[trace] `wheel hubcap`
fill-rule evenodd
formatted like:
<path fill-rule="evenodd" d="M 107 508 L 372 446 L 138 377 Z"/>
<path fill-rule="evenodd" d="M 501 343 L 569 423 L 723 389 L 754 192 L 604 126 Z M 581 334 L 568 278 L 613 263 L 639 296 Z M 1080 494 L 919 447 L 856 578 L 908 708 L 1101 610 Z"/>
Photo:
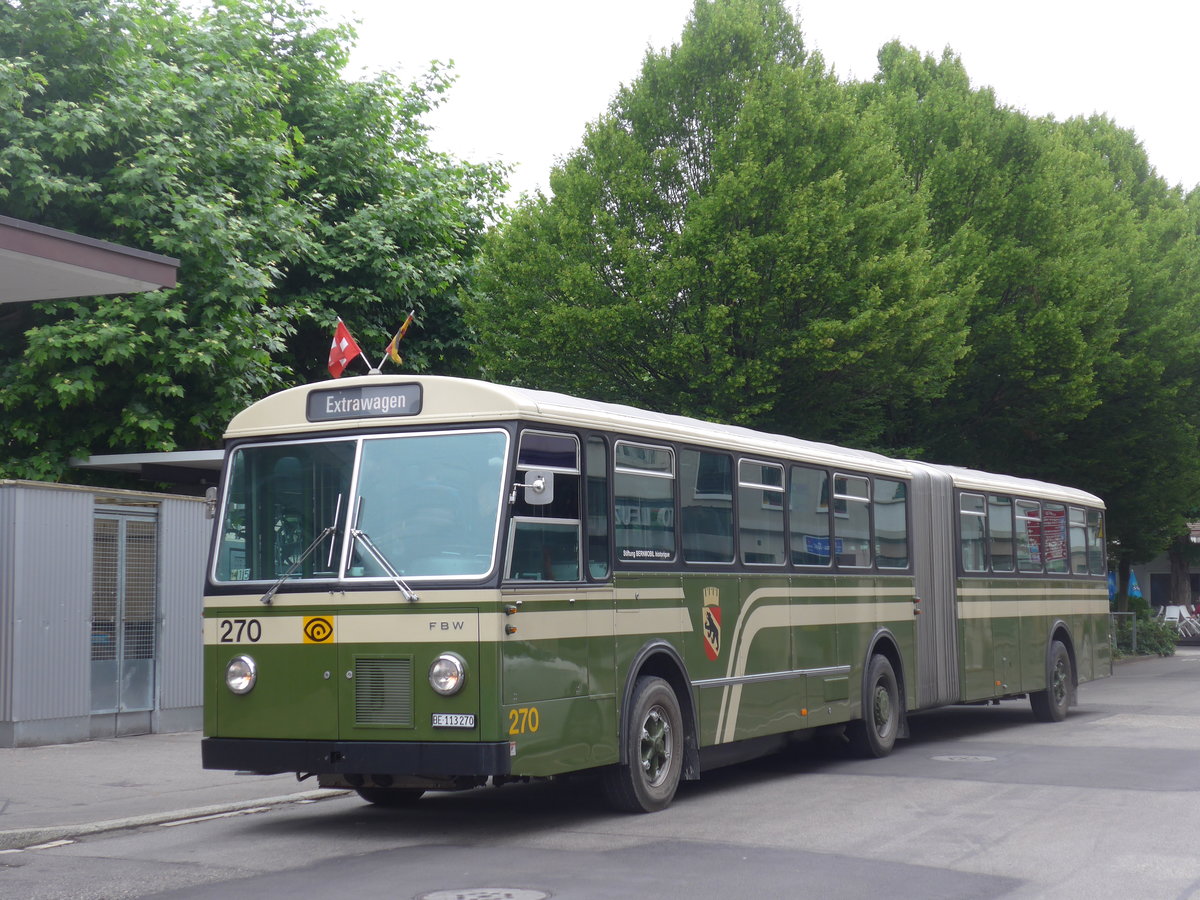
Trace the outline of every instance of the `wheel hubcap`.
<path fill-rule="evenodd" d="M 666 776 L 673 753 L 673 736 L 671 726 L 661 707 L 655 706 L 648 713 L 642 727 L 640 750 L 641 767 L 650 786 L 658 786 Z"/>
<path fill-rule="evenodd" d="M 879 685 L 875 690 L 873 709 L 873 717 L 877 733 L 884 735 L 890 727 L 892 712 L 891 696 L 885 686 Z"/>
<path fill-rule="evenodd" d="M 1066 698 L 1067 694 L 1067 667 L 1065 661 L 1060 659 L 1057 663 L 1054 669 L 1051 688 L 1054 701 L 1057 705 L 1062 705 Z"/>

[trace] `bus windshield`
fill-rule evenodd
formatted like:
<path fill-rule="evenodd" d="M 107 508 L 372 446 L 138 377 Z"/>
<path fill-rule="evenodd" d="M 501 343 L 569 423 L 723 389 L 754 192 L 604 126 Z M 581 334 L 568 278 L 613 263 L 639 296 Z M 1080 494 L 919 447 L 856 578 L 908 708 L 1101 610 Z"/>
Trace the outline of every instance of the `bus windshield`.
<path fill-rule="evenodd" d="M 354 510 L 355 528 L 365 534 L 387 562 L 404 579 L 431 576 L 482 576 L 491 572 L 499 517 L 506 436 L 503 432 L 459 432 L 364 440 Z M 348 577 L 387 577 L 386 567 L 357 540 L 350 555 Z"/>
<path fill-rule="evenodd" d="M 366 549 L 365 535 L 387 563 L 403 578 L 482 577 L 492 572 L 501 507 L 507 434 L 497 430 L 378 437 L 247 446 L 236 449 L 230 462 L 228 493 L 220 526 L 214 576 L 217 582 L 272 581 L 279 579 L 389 579 L 385 565 Z"/>

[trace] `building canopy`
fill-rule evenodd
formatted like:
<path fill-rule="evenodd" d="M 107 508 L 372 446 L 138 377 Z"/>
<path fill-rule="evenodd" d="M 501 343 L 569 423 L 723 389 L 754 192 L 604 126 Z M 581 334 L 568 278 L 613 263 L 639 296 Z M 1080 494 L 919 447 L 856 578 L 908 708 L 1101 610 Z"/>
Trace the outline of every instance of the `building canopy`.
<path fill-rule="evenodd" d="M 174 286 L 180 260 L 0 215 L 0 304 L 153 291 Z M 147 479 L 194 484 L 214 483 L 220 466 L 221 451 L 191 453 L 133 454 L 91 457 L 71 462 L 79 467 L 134 472 Z"/>
<path fill-rule="evenodd" d="M 174 287 L 179 260 L 71 233 L 0 215 L 0 304 L 126 293 L 136 293 Z"/>

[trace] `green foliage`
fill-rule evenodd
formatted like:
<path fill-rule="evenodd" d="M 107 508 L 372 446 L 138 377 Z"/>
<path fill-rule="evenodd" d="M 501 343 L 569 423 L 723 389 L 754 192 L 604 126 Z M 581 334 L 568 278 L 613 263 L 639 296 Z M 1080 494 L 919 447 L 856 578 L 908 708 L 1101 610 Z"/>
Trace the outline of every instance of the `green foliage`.
<path fill-rule="evenodd" d="M 962 61 L 948 51 L 939 60 L 893 43 L 881 48 L 879 72 L 871 83 L 839 83 L 805 47 L 798 27 L 779 0 L 698 0 L 678 46 L 647 55 L 639 78 L 621 91 L 551 178 L 552 196 L 526 200 L 487 240 L 470 320 L 478 332 L 480 365 L 493 378 L 947 462 L 1072 484 L 1107 498 L 1109 537 L 1117 557 L 1136 563 L 1161 551 L 1200 502 L 1200 217 L 1200 190 L 1186 198 L 1159 179 L 1133 135 L 1101 117 L 1057 123 L 1002 106 L 989 89 L 973 89 Z"/>
<path fill-rule="evenodd" d="M 929 198 L 931 229 L 957 268 L 979 284 L 968 311 L 969 347 L 944 404 L 913 423 L 916 430 L 930 437 L 930 455 L 990 469 L 1047 474 L 1044 461 L 1063 451 L 1068 426 L 1085 419 L 1099 404 L 1099 375 L 1110 361 L 1128 296 L 1127 274 L 1121 264 L 1120 248 L 1134 236 L 1128 204 L 1114 192 L 1098 158 L 1067 145 L 1055 125 L 997 105 L 990 91 L 972 91 L 960 61 L 948 53 L 938 62 L 891 43 L 880 51 L 880 72 L 873 85 L 861 91 L 865 109 L 884 108 L 902 136 L 900 146 L 909 176 Z"/>
<path fill-rule="evenodd" d="M 1157 618 L 1150 617 L 1148 614 L 1136 616 L 1136 635 L 1133 616 L 1118 616 L 1113 637 L 1114 641 L 1114 650 L 1118 656 L 1145 655 L 1171 656 L 1175 653 L 1179 638 L 1179 632 L 1174 625 Z"/>
<path fill-rule="evenodd" d="M 587 129 L 582 148 L 551 174 L 553 197 L 528 199 L 487 243 L 481 269 L 482 296 L 469 313 L 480 338 L 480 365 L 490 377 L 784 432 L 885 446 L 905 407 L 940 397 L 963 349 L 963 305 L 974 289 L 970 283 L 955 283 L 930 251 L 923 198 L 909 190 L 885 120 L 860 113 L 818 56 L 806 54 L 796 25 L 778 0 L 700 1 L 677 47 L 647 56 L 639 80 L 619 92 L 607 114 Z"/>
<path fill-rule="evenodd" d="M 1129 564 L 1160 553 L 1200 505 L 1200 196 L 1166 186 L 1133 135 L 1101 117 L 1055 122 L 1001 106 L 950 51 L 937 59 L 892 43 L 881 49 L 879 74 L 869 83 L 840 83 L 810 51 L 783 0 L 697 0 L 678 45 L 646 56 L 639 78 L 621 90 L 551 177 L 552 195 L 527 198 L 483 240 L 485 223 L 495 215 L 503 170 L 461 163 L 430 151 L 422 118 L 450 84 L 439 66 L 413 85 L 385 76 L 353 83 L 340 79 L 353 31 L 322 26 L 306 0 L 215 0 L 198 11 L 175 0 L 0 0 L 0 207 L 6 214 L 180 258 L 180 287 L 155 294 L 42 304 L 6 314 L 0 333 L 0 476 L 56 477 L 73 453 L 211 446 L 234 411 L 277 387 L 322 376 L 334 314 L 341 314 L 375 359 L 409 308 L 418 318 L 404 345 L 407 369 L 486 376 L 755 427 L 1074 484 L 1106 498 L 1113 555 Z"/>
<path fill-rule="evenodd" d="M 348 28 L 325 28 L 305 0 L 218 0 L 196 12 L 169 0 L 40 0 L 36 3 L 0 2 L 0 209 L 17 217 L 179 258 L 179 288 L 153 294 L 34 305 L 0 336 L 2 475 L 56 478 L 72 453 L 211 446 L 232 414 L 248 402 L 282 386 L 323 376 L 333 321 L 339 313 L 376 360 L 408 310 L 417 309 L 417 322 L 406 341 L 406 367 L 421 371 L 459 372 L 469 365 L 460 307 L 474 254 L 501 187 L 501 170 L 464 164 L 430 151 L 421 119 L 449 84 L 446 74 L 435 66 L 421 82 L 403 86 L 387 75 L 352 84 L 340 77 L 354 33 Z"/>
<path fill-rule="evenodd" d="M 943 403 L 913 420 L 913 443 L 925 443 L 932 458 L 1077 485 L 1104 496 L 1109 506 L 1109 537 L 1128 560 L 1139 563 L 1156 555 L 1183 526 L 1183 512 L 1200 498 L 1200 413 L 1195 386 L 1200 354 L 1200 278 L 1197 269 L 1197 221 L 1191 208 L 1155 174 L 1134 136 L 1100 117 L 1057 124 L 998 106 L 989 90 L 971 91 L 962 62 L 947 52 L 939 62 L 892 43 L 882 49 L 875 83 L 860 90 L 865 108 L 884 106 L 895 125 L 909 175 L 929 199 L 931 230 L 954 265 L 980 285 L 968 313 L 969 349 Z"/>
<path fill-rule="evenodd" d="M 1067 128 L 1080 129 L 1113 165 L 1114 182 L 1134 207 L 1138 232 L 1126 247 L 1123 262 L 1129 278 L 1130 298 L 1111 364 L 1105 369 L 1100 387 L 1101 405 L 1071 433 L 1071 442 L 1085 452 L 1075 455 L 1080 477 L 1106 498 L 1120 552 L 1134 562 L 1146 561 L 1161 552 L 1194 518 L 1200 495 L 1198 380 L 1200 373 L 1200 222 L 1194 202 L 1186 202 L 1152 173 L 1134 137 L 1100 120 L 1069 122 Z"/>

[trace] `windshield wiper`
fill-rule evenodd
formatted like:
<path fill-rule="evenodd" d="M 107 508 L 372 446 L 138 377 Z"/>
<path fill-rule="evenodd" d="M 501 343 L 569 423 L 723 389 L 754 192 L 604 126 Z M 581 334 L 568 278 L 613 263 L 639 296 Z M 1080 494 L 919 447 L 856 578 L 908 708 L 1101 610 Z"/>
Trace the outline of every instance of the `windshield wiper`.
<path fill-rule="evenodd" d="M 367 534 L 357 527 L 361 519 L 362 506 L 365 498 L 359 496 L 358 507 L 355 516 L 355 523 L 350 529 L 350 533 L 354 541 L 361 542 L 371 556 L 380 566 L 397 587 L 403 597 L 410 602 L 417 602 L 420 598 L 404 580 L 396 569 L 385 556 L 382 551 L 377 548 Z"/>
<path fill-rule="evenodd" d="M 274 596 L 283 583 L 294 574 L 299 567 L 327 537 L 336 532 L 340 515 L 340 508 L 343 496 L 339 494 L 336 503 L 334 520 L 332 524 L 323 529 L 304 551 L 292 564 L 284 574 L 277 579 L 260 599 L 261 604 L 270 605 Z M 330 555 L 332 556 L 332 541 Z"/>

